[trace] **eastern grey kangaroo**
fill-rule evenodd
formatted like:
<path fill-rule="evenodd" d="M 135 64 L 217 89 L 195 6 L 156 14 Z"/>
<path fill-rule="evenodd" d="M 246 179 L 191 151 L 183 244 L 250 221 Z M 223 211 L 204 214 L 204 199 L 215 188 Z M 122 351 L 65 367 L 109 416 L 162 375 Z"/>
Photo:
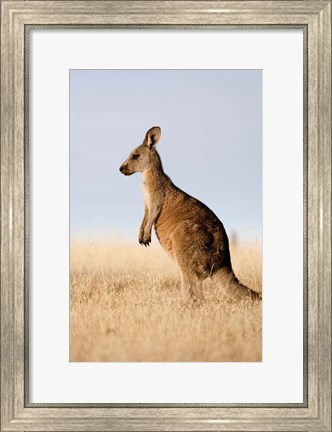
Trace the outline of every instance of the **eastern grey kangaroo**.
<path fill-rule="evenodd" d="M 160 157 L 155 147 L 161 137 L 161 128 L 153 127 L 147 131 L 142 144 L 129 154 L 129 158 L 120 166 L 120 172 L 127 176 L 141 171 L 143 175 L 143 188 L 145 204 L 144 216 L 139 233 L 139 243 L 146 246 L 151 244 L 151 232 L 153 225 L 160 243 L 175 262 L 180 270 L 182 291 L 184 298 L 199 301 L 204 299 L 202 285 L 206 278 L 211 277 L 217 281 L 229 297 L 236 299 L 246 298 L 251 299 L 261 299 L 261 295 L 239 282 L 232 269 L 228 238 L 223 225 L 216 215 L 204 204 L 178 188 L 164 172 Z"/>

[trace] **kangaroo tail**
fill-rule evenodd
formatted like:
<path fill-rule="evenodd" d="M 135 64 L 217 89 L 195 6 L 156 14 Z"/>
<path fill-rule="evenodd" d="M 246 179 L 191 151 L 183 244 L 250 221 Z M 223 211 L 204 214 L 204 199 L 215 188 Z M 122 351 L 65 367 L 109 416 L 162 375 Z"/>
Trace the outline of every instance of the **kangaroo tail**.
<path fill-rule="evenodd" d="M 214 277 L 222 286 L 223 290 L 226 294 L 229 297 L 236 300 L 246 299 L 253 300 L 262 300 L 262 295 L 259 293 L 249 288 L 240 282 L 236 276 L 231 268 L 223 267 L 217 272 Z"/>

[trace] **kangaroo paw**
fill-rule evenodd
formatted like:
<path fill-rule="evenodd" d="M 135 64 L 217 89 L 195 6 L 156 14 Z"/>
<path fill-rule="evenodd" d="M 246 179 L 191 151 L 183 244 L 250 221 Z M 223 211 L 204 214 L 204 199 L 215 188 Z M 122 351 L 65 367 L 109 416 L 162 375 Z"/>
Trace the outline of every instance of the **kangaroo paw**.
<path fill-rule="evenodd" d="M 139 243 L 142 245 L 146 246 L 146 247 L 150 245 L 151 243 L 151 237 L 150 235 L 146 236 L 143 235 L 142 238 L 140 235 L 139 239 Z"/>

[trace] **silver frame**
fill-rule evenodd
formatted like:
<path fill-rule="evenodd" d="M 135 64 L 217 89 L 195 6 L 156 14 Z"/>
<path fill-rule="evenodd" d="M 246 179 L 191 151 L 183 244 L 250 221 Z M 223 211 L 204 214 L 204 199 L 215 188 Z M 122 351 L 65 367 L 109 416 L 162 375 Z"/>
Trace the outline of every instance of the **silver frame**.
<path fill-rule="evenodd" d="M 2 1 L 1 20 L 1 402 L 1 431 L 25 430 L 34 431 L 52 430 L 81 431 L 127 431 L 131 430 L 178 431 L 263 431 L 331 431 L 331 0 L 304 1 L 300 0 L 254 1 L 238 0 L 232 1 L 202 0 L 140 1 L 89 0 L 65 1 L 9 1 Z M 303 28 L 305 35 L 304 93 L 305 179 L 305 263 L 304 276 L 305 320 L 304 333 L 305 349 L 304 404 L 155 404 L 30 404 L 28 400 L 28 279 L 28 141 L 28 82 L 29 30 L 36 26 L 66 28 L 112 27 L 131 28 L 171 27 L 196 28 L 206 27 L 237 28 Z"/>

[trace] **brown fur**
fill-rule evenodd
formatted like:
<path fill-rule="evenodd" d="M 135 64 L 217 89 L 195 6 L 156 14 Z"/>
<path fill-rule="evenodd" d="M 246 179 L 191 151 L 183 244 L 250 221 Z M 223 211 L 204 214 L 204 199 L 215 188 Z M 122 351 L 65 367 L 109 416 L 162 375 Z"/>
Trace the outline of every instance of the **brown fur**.
<path fill-rule="evenodd" d="M 124 175 L 130 175 L 136 172 L 143 172 L 143 189 L 145 201 L 145 211 L 139 234 L 139 243 L 148 247 L 151 242 L 151 232 L 153 225 L 160 243 L 177 264 L 181 274 L 183 296 L 187 299 L 200 300 L 204 299 L 202 285 L 205 278 L 212 277 L 219 282 L 228 296 L 235 299 L 248 298 L 262 298 L 259 294 L 240 283 L 232 269 L 228 238 L 223 225 L 216 215 L 203 203 L 176 187 L 168 176 L 164 173 L 160 157 L 155 148 L 160 138 L 161 131 L 159 127 L 153 127 L 148 131 L 142 144 L 131 153 L 126 161 L 121 165 L 120 170 Z"/>

